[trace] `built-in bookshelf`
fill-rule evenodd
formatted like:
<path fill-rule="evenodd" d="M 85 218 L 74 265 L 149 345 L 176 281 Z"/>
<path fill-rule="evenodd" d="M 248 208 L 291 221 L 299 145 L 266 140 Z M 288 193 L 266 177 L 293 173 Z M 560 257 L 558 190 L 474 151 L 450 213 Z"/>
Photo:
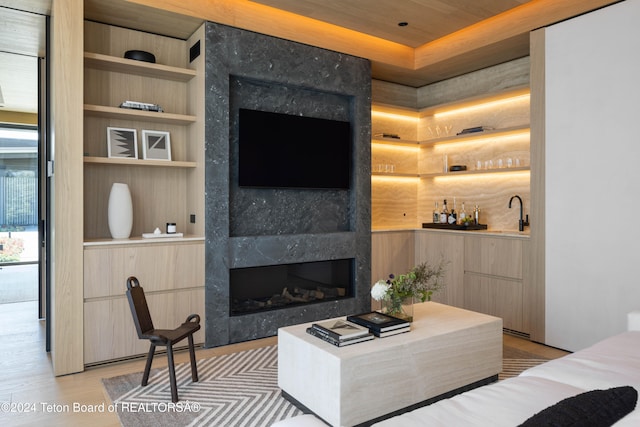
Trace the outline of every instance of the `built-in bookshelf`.
<path fill-rule="evenodd" d="M 205 319 L 204 293 L 204 56 L 189 62 L 189 47 L 198 40 L 204 43 L 204 28 L 200 29 L 187 41 L 91 22 L 85 22 L 84 137 L 84 264 L 84 364 L 90 366 L 147 352 L 148 345 L 137 338 L 125 294 L 127 276 L 136 276 L 145 290 L 154 322 L 165 325 L 179 325 L 190 313 L 198 313 Z M 133 204 L 133 229 L 128 239 L 112 239 L 108 227 L 107 207 L 111 185 L 117 182 L 129 185 Z M 131 129 L 137 134 L 138 155 L 130 158 L 108 156 L 107 127 Z M 143 130 L 169 132 L 171 160 L 146 159 L 141 148 Z M 155 64 L 121 57 L 128 50 L 152 51 L 158 60 Z M 142 234 L 151 233 L 158 227 L 163 233 L 168 222 L 176 223 L 176 229 L 183 237 L 145 238 Z M 156 104 L 162 107 L 162 112 L 119 108 L 124 100 Z M 196 343 L 204 342 L 204 330 L 196 334 Z"/>

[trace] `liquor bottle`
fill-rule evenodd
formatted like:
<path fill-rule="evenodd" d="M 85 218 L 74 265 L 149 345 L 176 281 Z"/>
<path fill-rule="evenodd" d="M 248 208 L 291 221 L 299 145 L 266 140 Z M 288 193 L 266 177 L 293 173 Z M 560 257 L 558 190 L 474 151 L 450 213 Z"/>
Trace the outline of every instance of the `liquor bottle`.
<path fill-rule="evenodd" d="M 436 200 L 435 204 L 435 208 L 433 211 L 433 223 L 437 223 L 436 224 L 440 222 L 440 213 L 438 207 L 438 203 Z"/>
<path fill-rule="evenodd" d="M 456 200 L 454 196 L 454 198 L 453 207 L 449 214 L 448 219 L 448 223 L 453 225 L 458 223 L 457 222 L 456 204 Z"/>
<path fill-rule="evenodd" d="M 440 213 L 440 223 L 445 224 L 447 224 L 448 220 L 448 215 L 449 213 L 447 207 L 447 203 L 446 199 L 444 199 L 442 211 Z"/>
<path fill-rule="evenodd" d="M 461 210 L 459 214 L 460 222 L 460 223 L 464 222 L 464 221 L 466 217 L 465 207 L 465 203 L 463 202 L 462 201 Z"/>
<path fill-rule="evenodd" d="M 474 210 L 474 221 L 475 225 L 479 225 L 480 221 L 479 217 L 480 213 L 480 210 L 478 205 L 476 203 Z"/>

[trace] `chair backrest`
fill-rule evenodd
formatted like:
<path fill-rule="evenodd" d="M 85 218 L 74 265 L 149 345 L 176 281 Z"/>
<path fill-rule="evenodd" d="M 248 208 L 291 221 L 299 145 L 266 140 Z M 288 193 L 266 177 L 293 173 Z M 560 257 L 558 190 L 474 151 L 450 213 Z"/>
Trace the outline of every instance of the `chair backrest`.
<path fill-rule="evenodd" d="M 127 279 L 127 289 L 126 294 L 139 338 L 145 338 L 145 334 L 153 330 L 154 328 L 150 313 L 147 304 L 143 288 L 141 287 L 137 278 L 132 276 Z"/>

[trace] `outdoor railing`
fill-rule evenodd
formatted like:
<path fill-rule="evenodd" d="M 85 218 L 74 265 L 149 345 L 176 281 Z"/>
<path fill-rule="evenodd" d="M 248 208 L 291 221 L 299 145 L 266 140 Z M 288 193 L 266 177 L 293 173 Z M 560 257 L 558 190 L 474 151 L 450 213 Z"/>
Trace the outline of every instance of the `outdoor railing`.
<path fill-rule="evenodd" d="M 38 225 L 38 182 L 36 177 L 8 176 L 0 176 L 0 232 L 4 227 L 27 226 Z"/>

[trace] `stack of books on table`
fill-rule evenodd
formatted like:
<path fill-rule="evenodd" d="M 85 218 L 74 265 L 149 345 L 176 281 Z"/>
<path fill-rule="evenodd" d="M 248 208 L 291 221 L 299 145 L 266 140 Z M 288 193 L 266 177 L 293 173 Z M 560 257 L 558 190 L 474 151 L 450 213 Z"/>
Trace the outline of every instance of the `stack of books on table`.
<path fill-rule="evenodd" d="M 347 320 L 353 323 L 366 327 L 371 333 L 380 338 L 403 333 L 410 331 L 410 322 L 393 316 L 377 312 L 368 312 L 363 314 L 347 316 Z"/>
<path fill-rule="evenodd" d="M 375 336 L 369 332 L 368 328 L 340 319 L 316 323 L 313 323 L 311 327 L 307 328 L 306 332 L 336 346 L 340 347 L 365 341 L 372 340 Z"/>

